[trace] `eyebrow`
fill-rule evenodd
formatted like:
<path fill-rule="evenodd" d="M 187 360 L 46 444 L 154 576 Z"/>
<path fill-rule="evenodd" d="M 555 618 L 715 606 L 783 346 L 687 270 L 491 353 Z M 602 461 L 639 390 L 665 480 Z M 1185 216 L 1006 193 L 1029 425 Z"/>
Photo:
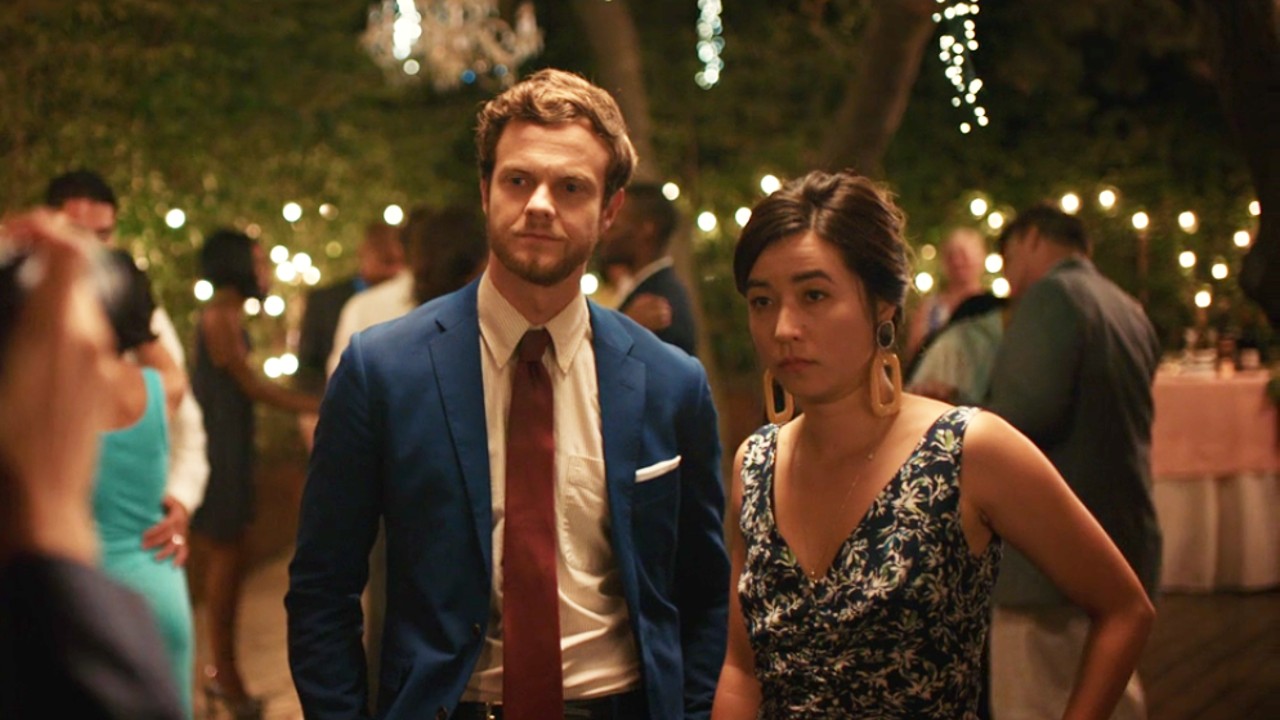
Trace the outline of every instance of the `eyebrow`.
<path fill-rule="evenodd" d="M 800 283 L 805 281 L 818 279 L 830 282 L 834 282 L 830 275 L 821 269 L 816 269 L 793 274 L 790 278 L 791 283 Z M 769 283 L 763 280 L 755 279 L 748 279 L 746 285 L 748 288 L 759 287 L 768 287 Z"/>

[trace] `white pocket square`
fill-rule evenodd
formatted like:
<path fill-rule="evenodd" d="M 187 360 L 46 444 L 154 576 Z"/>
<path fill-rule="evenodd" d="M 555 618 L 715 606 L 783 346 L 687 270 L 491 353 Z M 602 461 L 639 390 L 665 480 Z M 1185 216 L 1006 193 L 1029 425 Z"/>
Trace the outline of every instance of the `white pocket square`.
<path fill-rule="evenodd" d="M 670 459 L 662 461 L 636 471 L 635 478 L 635 483 L 642 483 L 664 475 L 678 468 L 681 462 L 681 456 L 678 455 Z"/>

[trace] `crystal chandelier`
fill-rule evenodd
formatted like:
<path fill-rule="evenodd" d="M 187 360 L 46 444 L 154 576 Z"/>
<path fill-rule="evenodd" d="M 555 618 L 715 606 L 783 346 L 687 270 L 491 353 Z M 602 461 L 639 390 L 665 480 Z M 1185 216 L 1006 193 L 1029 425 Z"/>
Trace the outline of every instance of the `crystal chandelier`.
<path fill-rule="evenodd" d="M 514 28 L 501 18 L 494 0 L 381 0 L 370 7 L 368 24 L 360 42 L 374 59 L 396 82 L 413 82 L 428 77 L 438 91 L 452 90 L 462 84 L 494 82 L 502 86 L 510 85 L 520 63 L 541 51 L 543 44 L 542 31 L 537 27 L 532 2 L 522 2 L 517 8 Z"/>

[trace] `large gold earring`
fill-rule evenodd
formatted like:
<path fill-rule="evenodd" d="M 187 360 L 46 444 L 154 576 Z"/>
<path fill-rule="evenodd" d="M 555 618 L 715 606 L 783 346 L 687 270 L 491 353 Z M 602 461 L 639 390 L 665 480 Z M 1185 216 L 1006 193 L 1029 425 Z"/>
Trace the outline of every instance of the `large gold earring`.
<path fill-rule="evenodd" d="M 884 321 L 876 329 L 876 340 L 878 349 L 871 363 L 870 380 L 870 402 L 873 413 L 879 417 L 885 417 L 896 413 L 900 410 L 903 390 L 902 372 L 898 356 L 892 349 L 896 334 L 895 327 L 892 321 Z M 892 387 L 892 394 L 887 403 L 883 397 L 883 389 L 886 371 Z"/>
<path fill-rule="evenodd" d="M 790 421 L 794 415 L 794 400 L 790 393 L 783 389 L 783 408 L 779 412 L 776 394 L 776 383 L 772 372 L 766 369 L 763 376 L 763 391 L 766 413 L 770 423 L 777 425 L 783 425 Z"/>

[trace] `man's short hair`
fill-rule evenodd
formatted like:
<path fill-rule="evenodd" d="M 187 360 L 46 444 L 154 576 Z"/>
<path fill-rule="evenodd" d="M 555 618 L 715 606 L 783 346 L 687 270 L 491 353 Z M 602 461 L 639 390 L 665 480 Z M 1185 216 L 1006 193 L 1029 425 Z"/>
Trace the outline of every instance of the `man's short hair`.
<path fill-rule="evenodd" d="M 674 205 L 663 193 L 660 185 L 649 183 L 637 183 L 627 187 L 625 204 L 630 206 L 639 218 L 653 222 L 659 249 L 664 251 L 669 245 L 678 223 L 678 213 Z"/>
<path fill-rule="evenodd" d="M 116 196 L 112 189 L 100 175 L 90 170 L 80 169 L 63 174 L 50 181 L 45 194 L 45 204 L 53 208 L 60 208 L 68 201 L 74 199 L 85 199 L 108 204 L 114 209 L 119 209 Z"/>
<path fill-rule="evenodd" d="M 477 117 L 476 144 L 481 177 L 486 183 L 490 180 L 496 164 L 496 146 L 510 120 L 522 120 L 543 125 L 553 125 L 585 119 L 608 148 L 609 162 L 606 168 L 603 199 L 607 200 L 629 183 L 637 161 L 635 150 L 628 136 L 626 124 L 620 108 L 609 93 L 577 74 L 555 69 L 543 69 L 527 77 L 483 105 Z"/>
<path fill-rule="evenodd" d="M 1005 226 L 997 242 L 997 250 L 1003 255 L 1008 242 L 1033 227 L 1039 235 L 1057 244 L 1088 255 L 1091 251 L 1091 242 L 1081 221 L 1074 216 L 1067 214 L 1055 205 L 1046 201 L 1021 211 L 1012 222 Z"/>

